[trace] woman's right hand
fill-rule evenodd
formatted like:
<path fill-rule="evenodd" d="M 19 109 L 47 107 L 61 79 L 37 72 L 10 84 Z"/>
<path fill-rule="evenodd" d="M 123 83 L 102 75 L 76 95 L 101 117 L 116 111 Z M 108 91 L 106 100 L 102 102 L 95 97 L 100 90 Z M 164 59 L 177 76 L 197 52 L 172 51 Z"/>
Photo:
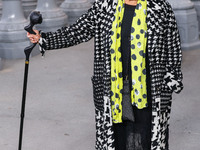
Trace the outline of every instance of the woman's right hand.
<path fill-rule="evenodd" d="M 40 39 L 41 36 L 40 35 L 38 30 L 33 30 L 36 34 L 37 35 L 31 34 L 28 32 L 27 31 L 27 36 L 30 40 L 31 43 L 38 43 Z"/>

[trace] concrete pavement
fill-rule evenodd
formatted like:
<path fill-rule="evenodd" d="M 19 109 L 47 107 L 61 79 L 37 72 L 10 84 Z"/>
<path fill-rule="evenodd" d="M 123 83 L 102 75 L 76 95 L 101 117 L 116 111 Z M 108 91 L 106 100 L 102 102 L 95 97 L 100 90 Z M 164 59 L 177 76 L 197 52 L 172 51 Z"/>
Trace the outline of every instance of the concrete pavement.
<path fill-rule="evenodd" d="M 93 73 L 93 39 L 89 42 L 65 49 L 60 50 L 48 51 L 44 59 L 39 55 L 30 59 L 29 77 L 28 82 L 27 97 L 24 132 L 23 145 L 23 150 L 94 150 L 95 138 L 94 104 L 92 98 L 92 86 L 90 78 Z M 170 123 L 170 150 L 200 150 L 200 91 L 200 49 L 196 50 L 188 51 L 183 51 L 183 58 L 182 69 L 184 77 L 184 89 L 181 94 L 173 94 L 173 104 Z M 3 60 L 4 68 L 0 72 L 0 150 L 12 150 L 17 149 L 18 143 L 18 138 L 19 130 L 21 101 L 24 69 L 24 60 Z"/>

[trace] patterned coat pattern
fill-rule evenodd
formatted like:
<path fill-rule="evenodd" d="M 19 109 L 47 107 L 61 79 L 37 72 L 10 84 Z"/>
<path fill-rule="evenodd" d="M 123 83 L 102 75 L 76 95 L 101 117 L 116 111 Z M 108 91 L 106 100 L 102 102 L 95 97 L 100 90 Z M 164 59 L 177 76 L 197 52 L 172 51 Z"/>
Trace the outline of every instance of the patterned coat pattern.
<path fill-rule="evenodd" d="M 180 93 L 183 88 L 182 80 L 183 76 L 181 70 L 181 65 L 182 57 L 180 37 L 174 13 L 171 6 L 167 0 L 147 0 L 147 45 L 149 60 L 151 85 L 152 107 L 152 127 L 151 150 L 169 150 L 168 141 L 168 131 L 172 100 L 172 92 Z M 93 95 L 95 107 L 96 131 L 96 142 L 95 149 L 100 150 L 115 150 L 114 143 L 114 136 L 113 127 L 110 98 L 111 72 L 110 45 L 111 47 L 111 33 L 112 23 L 118 0 L 96 0 L 90 9 L 77 20 L 73 25 L 59 29 L 55 32 L 41 33 L 42 37 L 40 41 L 41 49 L 46 50 L 65 48 L 87 41 L 94 37 L 95 42 L 94 55 L 94 73 L 91 79 L 93 84 Z"/>

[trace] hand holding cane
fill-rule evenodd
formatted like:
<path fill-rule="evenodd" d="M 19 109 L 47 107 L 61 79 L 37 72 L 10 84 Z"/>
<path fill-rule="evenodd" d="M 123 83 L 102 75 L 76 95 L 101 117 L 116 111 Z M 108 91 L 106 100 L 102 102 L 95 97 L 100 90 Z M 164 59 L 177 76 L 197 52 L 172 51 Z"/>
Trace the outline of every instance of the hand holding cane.
<path fill-rule="evenodd" d="M 26 57 L 25 64 L 24 78 L 23 91 L 22 98 L 21 113 L 20 130 L 19 137 L 19 141 L 18 150 L 21 150 L 22 144 L 23 129 L 24 119 L 25 106 L 26 98 L 27 82 L 28 76 L 29 60 L 30 55 L 33 49 L 36 45 L 38 43 L 33 43 L 33 44 L 25 48 L 24 52 Z M 30 18 L 30 24 L 24 28 L 26 31 L 32 34 L 37 34 L 32 30 L 34 29 L 32 29 L 35 24 L 41 24 L 42 22 L 42 14 L 41 16 L 40 12 L 35 11 L 31 13 Z"/>

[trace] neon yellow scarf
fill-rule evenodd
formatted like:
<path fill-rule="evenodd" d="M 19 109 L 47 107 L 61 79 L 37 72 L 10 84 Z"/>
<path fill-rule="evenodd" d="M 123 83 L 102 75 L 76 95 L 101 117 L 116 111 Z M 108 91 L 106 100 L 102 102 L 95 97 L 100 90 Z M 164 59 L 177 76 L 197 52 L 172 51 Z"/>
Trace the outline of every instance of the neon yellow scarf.
<path fill-rule="evenodd" d="M 146 69 L 145 56 L 146 52 L 147 34 L 147 25 L 146 21 L 147 13 L 147 0 L 138 0 L 133 19 L 132 23 L 131 32 L 131 60 L 132 80 L 131 101 L 133 105 L 140 109 L 147 107 L 147 100 L 146 79 Z M 123 81 L 122 72 L 122 68 L 121 49 L 120 51 L 121 45 L 121 26 L 123 18 L 124 12 L 124 4 L 125 4 L 124 0 L 118 0 L 118 6 L 117 4 L 114 20 L 112 24 L 112 33 L 111 40 L 112 38 L 112 43 L 110 51 L 111 55 L 111 103 L 113 122 L 118 123 L 122 122 L 122 104 L 121 106 L 122 98 Z"/>

